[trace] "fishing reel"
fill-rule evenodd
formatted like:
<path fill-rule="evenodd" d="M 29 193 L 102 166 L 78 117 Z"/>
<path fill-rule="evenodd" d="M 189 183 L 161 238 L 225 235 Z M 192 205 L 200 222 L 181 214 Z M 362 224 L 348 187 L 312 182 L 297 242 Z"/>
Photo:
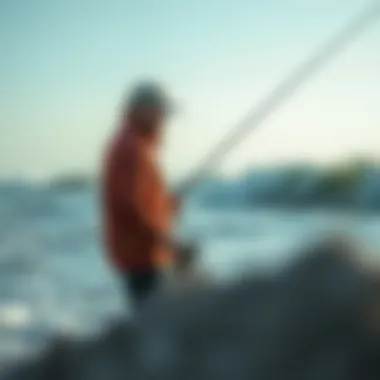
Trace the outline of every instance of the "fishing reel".
<path fill-rule="evenodd" d="M 197 263 L 199 256 L 199 245 L 194 240 L 190 241 L 182 240 L 177 246 L 175 250 L 174 263 L 175 269 L 181 271 L 186 270 L 192 267 Z"/>

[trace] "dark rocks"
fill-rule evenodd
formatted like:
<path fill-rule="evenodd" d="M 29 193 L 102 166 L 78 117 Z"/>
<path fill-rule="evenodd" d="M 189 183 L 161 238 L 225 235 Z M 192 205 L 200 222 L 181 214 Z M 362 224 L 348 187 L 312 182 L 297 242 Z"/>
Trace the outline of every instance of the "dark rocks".
<path fill-rule="evenodd" d="M 152 299 L 135 318 L 128 322 L 121 321 L 90 341 L 64 341 L 53 343 L 50 350 L 44 353 L 39 360 L 29 364 L 9 375 L 8 380 L 39 379 L 77 380 L 166 379 L 267 380 L 363 380 L 380 378 L 380 358 L 378 329 L 380 325 L 377 312 L 380 299 L 376 271 L 369 271 L 349 252 L 351 248 L 336 241 L 330 241 L 305 251 L 295 262 L 274 277 L 245 278 L 232 285 L 189 290 L 183 293 L 175 292 Z"/>

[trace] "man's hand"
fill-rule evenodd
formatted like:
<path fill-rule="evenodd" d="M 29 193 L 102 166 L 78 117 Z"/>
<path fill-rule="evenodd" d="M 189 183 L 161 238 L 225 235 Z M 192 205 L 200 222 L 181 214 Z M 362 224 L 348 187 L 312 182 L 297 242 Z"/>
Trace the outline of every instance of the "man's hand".
<path fill-rule="evenodd" d="M 198 247 L 195 243 L 182 242 L 175 239 L 174 237 L 170 236 L 161 235 L 160 240 L 161 244 L 162 244 L 169 249 L 171 249 L 174 254 L 174 258 L 175 266 L 178 269 L 182 268 L 183 269 L 191 266 L 197 259 Z"/>

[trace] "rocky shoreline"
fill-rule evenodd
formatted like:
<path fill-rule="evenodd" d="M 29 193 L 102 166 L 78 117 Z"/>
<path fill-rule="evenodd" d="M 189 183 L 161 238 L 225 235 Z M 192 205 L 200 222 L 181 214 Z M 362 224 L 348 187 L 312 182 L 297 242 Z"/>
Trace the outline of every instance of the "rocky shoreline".
<path fill-rule="evenodd" d="M 211 286 L 162 295 L 148 302 L 137 318 L 113 324 L 109 329 L 90 340 L 82 341 L 67 338 L 59 339 L 51 344 L 48 349 L 37 358 L 15 368 L 1 379 L 8 380 L 109 380 L 134 379 L 181 380 L 192 379 L 243 380 L 247 379 L 284 380 L 343 380 L 352 379 L 365 380 L 380 378 L 380 298 L 379 275 L 372 265 L 367 267 L 352 247 L 338 240 L 331 240 L 303 250 L 295 261 L 274 276 L 267 275 L 248 277 L 226 286 Z"/>

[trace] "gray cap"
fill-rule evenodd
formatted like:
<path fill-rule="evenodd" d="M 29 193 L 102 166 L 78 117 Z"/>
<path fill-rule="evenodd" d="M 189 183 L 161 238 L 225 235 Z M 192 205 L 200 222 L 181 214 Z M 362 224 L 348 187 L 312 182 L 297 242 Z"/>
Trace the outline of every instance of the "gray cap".
<path fill-rule="evenodd" d="M 173 112 L 174 107 L 172 102 L 169 98 L 167 94 L 161 86 L 154 82 L 144 82 L 137 85 L 132 91 L 128 100 L 128 107 L 133 108 L 141 106 L 151 107 L 164 112 L 168 114 Z"/>

